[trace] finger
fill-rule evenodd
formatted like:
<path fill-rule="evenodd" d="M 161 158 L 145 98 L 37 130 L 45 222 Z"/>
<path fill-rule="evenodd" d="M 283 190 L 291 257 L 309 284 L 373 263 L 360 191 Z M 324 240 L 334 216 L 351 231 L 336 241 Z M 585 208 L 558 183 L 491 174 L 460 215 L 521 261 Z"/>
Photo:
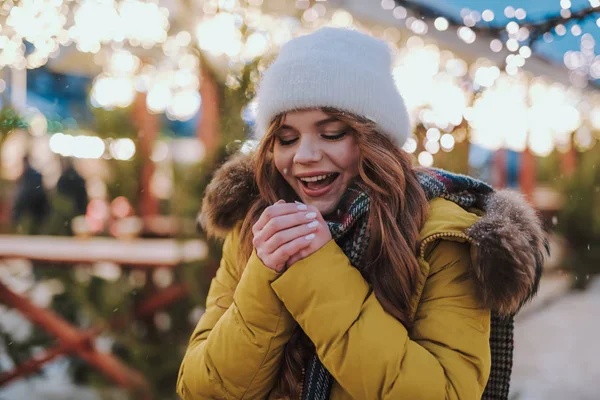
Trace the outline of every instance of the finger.
<path fill-rule="evenodd" d="M 312 222 L 318 216 L 313 212 L 300 211 L 295 213 L 272 218 L 265 226 L 259 234 L 263 242 L 267 240 L 278 232 L 287 229 L 300 225 L 303 225 Z"/>
<path fill-rule="evenodd" d="M 261 247 L 268 253 L 272 253 L 278 248 L 287 243 L 300 237 L 303 237 L 316 231 L 320 225 L 320 221 L 313 221 L 301 224 L 287 229 L 281 230 L 272 235 Z"/>
<path fill-rule="evenodd" d="M 324 219 L 321 213 L 317 207 L 310 205 L 308 205 L 307 208 L 307 212 L 315 212 L 317 215 L 316 219 L 322 222 L 324 222 Z"/>
<path fill-rule="evenodd" d="M 291 257 L 298 252 L 303 249 L 309 247 L 312 242 L 316 236 L 311 233 L 311 234 L 297 238 L 281 246 L 271 254 L 271 258 L 275 265 L 281 265 L 286 263 L 289 259 Z"/>
<path fill-rule="evenodd" d="M 266 208 L 261 215 L 253 227 L 253 233 L 255 234 L 264 228 L 264 227 L 272 218 L 305 210 L 307 209 L 307 205 L 292 203 L 279 203 L 284 200 L 280 200 L 280 201 Z"/>

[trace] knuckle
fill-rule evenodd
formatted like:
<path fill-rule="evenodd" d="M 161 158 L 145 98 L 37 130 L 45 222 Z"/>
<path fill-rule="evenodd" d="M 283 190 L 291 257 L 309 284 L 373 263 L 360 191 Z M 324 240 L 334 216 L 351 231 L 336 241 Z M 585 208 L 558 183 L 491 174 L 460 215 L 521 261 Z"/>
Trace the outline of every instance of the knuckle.
<path fill-rule="evenodd" d="M 283 258 L 281 259 L 286 259 L 290 257 L 289 251 L 287 247 L 288 246 L 283 246 L 278 249 L 278 257 Z"/>
<path fill-rule="evenodd" d="M 274 231 L 279 231 L 282 227 L 282 222 L 280 218 L 273 218 L 275 219 L 271 220 L 271 226 Z"/>
<path fill-rule="evenodd" d="M 268 206 L 263 212 L 263 216 L 269 219 L 271 218 L 273 212 L 271 206 Z"/>

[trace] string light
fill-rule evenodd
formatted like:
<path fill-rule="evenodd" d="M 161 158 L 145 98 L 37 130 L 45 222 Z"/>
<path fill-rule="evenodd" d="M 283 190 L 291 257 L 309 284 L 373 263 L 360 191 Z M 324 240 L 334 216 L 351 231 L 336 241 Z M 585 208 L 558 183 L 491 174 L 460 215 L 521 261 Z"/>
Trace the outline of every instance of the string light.
<path fill-rule="evenodd" d="M 526 18 L 526 14 L 527 15 L 525 10 L 521 8 L 520 8 L 515 11 L 515 17 L 519 20 L 523 20 Z"/>
<path fill-rule="evenodd" d="M 508 33 L 513 35 L 517 33 L 519 29 L 519 26 L 517 22 L 513 21 L 511 21 L 506 25 L 506 29 Z"/>
<path fill-rule="evenodd" d="M 561 9 L 560 13 L 561 17 L 565 18 L 566 19 L 571 17 L 571 11 L 568 9 Z"/>
<path fill-rule="evenodd" d="M 397 19 L 403 19 L 407 17 L 407 11 L 404 7 L 400 6 L 398 6 L 394 8 L 393 12 L 393 16 Z"/>
<path fill-rule="evenodd" d="M 515 16 L 515 9 L 511 6 L 507 6 L 504 10 L 504 15 L 508 18 L 514 18 Z"/>
<path fill-rule="evenodd" d="M 433 161 L 433 157 L 428 151 L 424 151 L 418 154 L 418 161 L 422 166 L 426 167 L 430 167 L 433 165 L 434 159 Z"/>
<path fill-rule="evenodd" d="M 564 36 L 566 33 L 566 27 L 562 24 L 558 24 L 555 28 L 556 33 L 560 36 Z"/>
<path fill-rule="evenodd" d="M 411 23 L 410 29 L 415 33 L 421 35 L 426 34 L 428 30 L 428 26 L 427 25 L 423 20 L 417 19 Z"/>
<path fill-rule="evenodd" d="M 466 43 L 470 44 L 474 42 L 476 39 L 476 35 L 474 31 L 468 27 L 463 26 L 458 29 L 457 33 L 460 38 Z"/>
<path fill-rule="evenodd" d="M 572 5 L 570 0 L 560 0 L 560 5 L 562 9 L 567 9 L 571 8 Z"/>
<path fill-rule="evenodd" d="M 448 20 L 443 17 L 439 17 L 435 19 L 434 24 L 435 28 L 439 31 L 445 31 L 448 29 L 449 25 Z"/>
<path fill-rule="evenodd" d="M 382 0 L 381 3 L 381 7 L 385 10 L 391 10 L 395 8 L 395 1 L 393 0 Z"/>
<path fill-rule="evenodd" d="M 519 54 L 526 59 L 530 57 L 531 57 L 532 53 L 531 48 L 527 46 L 523 46 L 519 48 Z"/>
<path fill-rule="evenodd" d="M 494 52 L 499 52 L 502 50 L 503 46 L 502 41 L 498 39 L 493 39 L 490 43 L 490 49 Z"/>
<path fill-rule="evenodd" d="M 506 46 L 509 51 L 514 52 L 518 50 L 519 48 L 519 43 L 516 39 L 510 38 L 512 39 L 508 39 L 506 43 Z"/>
<path fill-rule="evenodd" d="M 575 36 L 580 36 L 582 34 L 582 30 L 580 26 L 578 25 L 573 25 L 571 28 L 571 33 Z"/>
<path fill-rule="evenodd" d="M 487 9 L 482 12 L 482 19 L 487 22 L 490 22 L 494 20 L 494 14 L 492 10 Z"/>

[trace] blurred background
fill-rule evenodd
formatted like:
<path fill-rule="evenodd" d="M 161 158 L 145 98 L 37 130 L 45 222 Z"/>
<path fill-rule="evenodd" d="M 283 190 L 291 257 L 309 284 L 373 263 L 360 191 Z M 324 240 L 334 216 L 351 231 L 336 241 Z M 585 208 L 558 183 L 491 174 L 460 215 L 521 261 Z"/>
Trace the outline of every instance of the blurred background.
<path fill-rule="evenodd" d="M 249 138 L 255 115 L 254 92 L 260 74 L 287 40 L 327 25 L 360 29 L 387 41 L 395 49 L 393 74 L 411 112 L 414 131 L 404 147 L 419 164 L 471 174 L 501 188 L 520 190 L 539 212 L 551 237 L 552 257 L 545 269 L 539 295 L 516 319 L 516 347 L 511 399 L 597 399 L 600 345 L 595 335 L 600 326 L 600 197 L 600 56 L 595 52 L 600 35 L 600 0 L 502 0 L 486 2 L 471 0 L 47 0 L 3 0 L 0 9 L 0 399 L 173 399 L 178 368 L 191 333 L 203 310 L 207 288 L 220 260 L 220 245 L 197 232 L 195 220 L 204 188 L 215 168 L 234 152 L 253 148 Z"/>

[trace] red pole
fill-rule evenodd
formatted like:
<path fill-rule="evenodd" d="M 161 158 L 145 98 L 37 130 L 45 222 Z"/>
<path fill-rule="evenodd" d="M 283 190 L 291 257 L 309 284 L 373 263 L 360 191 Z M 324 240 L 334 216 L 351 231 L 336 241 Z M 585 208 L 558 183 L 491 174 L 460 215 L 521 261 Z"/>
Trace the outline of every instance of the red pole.
<path fill-rule="evenodd" d="M 494 153 L 493 160 L 493 168 L 495 177 L 494 182 L 494 186 L 499 189 L 506 186 L 506 151 L 503 149 L 499 149 Z"/>
<path fill-rule="evenodd" d="M 533 194 L 535 187 L 537 165 L 536 164 L 536 158 L 528 147 L 521 153 L 521 159 L 520 182 L 521 191 L 524 195 L 527 200 L 531 203 L 533 199 Z"/>
<path fill-rule="evenodd" d="M 134 120 L 138 130 L 138 146 L 140 155 L 142 162 L 142 168 L 140 180 L 141 185 L 139 211 L 141 216 L 144 217 L 158 214 L 159 205 L 158 201 L 152 193 L 151 188 L 151 182 L 154 171 L 154 164 L 151 158 L 154 143 L 158 133 L 159 125 L 157 116 L 150 113 L 147 108 L 146 101 L 147 93 L 138 93 L 134 105 Z"/>
<path fill-rule="evenodd" d="M 200 93 L 202 101 L 201 110 L 201 115 L 196 130 L 196 136 L 201 141 L 204 146 L 207 156 L 209 156 L 215 151 L 219 144 L 220 138 L 219 99 L 218 87 L 214 76 L 200 57 L 200 70 L 201 78 Z"/>

